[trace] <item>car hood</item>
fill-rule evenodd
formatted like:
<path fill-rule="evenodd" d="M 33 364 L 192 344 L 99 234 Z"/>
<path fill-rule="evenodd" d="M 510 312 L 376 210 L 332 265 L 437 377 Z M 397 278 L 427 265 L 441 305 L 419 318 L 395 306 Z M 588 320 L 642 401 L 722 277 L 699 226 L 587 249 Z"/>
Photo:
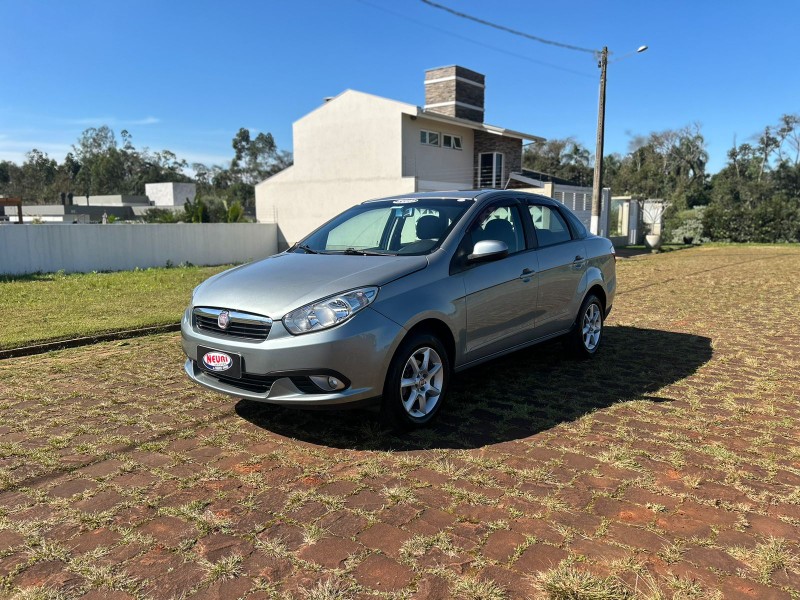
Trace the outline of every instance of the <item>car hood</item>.
<path fill-rule="evenodd" d="M 372 256 L 283 253 L 252 263 L 233 268 L 212 277 L 198 287 L 193 298 L 193 305 L 232 309 L 264 315 L 277 319 L 292 310 L 309 303 L 341 292 L 364 286 L 380 286 L 426 267 L 428 263 L 425 256 Z"/>

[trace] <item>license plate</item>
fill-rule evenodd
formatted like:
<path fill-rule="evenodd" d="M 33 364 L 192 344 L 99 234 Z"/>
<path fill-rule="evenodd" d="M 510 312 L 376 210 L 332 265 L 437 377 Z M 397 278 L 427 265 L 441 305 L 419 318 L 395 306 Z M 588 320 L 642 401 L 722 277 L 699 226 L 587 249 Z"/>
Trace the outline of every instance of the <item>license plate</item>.
<path fill-rule="evenodd" d="M 242 361 L 240 355 L 228 352 L 221 351 L 206 347 L 198 346 L 198 353 L 197 362 L 201 369 L 212 374 L 226 377 L 237 378 L 241 378 L 242 368 Z"/>

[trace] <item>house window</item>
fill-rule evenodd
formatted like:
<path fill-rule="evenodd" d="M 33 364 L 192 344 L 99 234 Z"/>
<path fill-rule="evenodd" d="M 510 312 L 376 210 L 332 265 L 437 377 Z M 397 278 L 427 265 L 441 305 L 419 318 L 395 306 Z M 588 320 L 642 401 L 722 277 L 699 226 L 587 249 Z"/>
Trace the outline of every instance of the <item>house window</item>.
<path fill-rule="evenodd" d="M 479 177 L 478 186 L 481 188 L 498 188 L 502 187 L 503 153 L 491 152 L 493 153 L 479 153 Z"/>
<path fill-rule="evenodd" d="M 448 134 L 442 134 L 442 146 L 446 148 L 450 148 L 460 150 L 462 150 L 462 140 L 461 136 L 456 136 Z"/>
<path fill-rule="evenodd" d="M 420 140 L 423 145 L 440 146 L 440 136 L 438 132 L 427 131 L 422 129 L 420 132 Z"/>

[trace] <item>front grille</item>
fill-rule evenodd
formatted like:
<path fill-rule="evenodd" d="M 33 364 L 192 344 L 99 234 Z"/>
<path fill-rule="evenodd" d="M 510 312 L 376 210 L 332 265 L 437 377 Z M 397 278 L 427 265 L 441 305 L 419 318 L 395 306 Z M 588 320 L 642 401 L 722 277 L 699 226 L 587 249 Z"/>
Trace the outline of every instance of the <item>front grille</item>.
<path fill-rule="evenodd" d="M 267 339 L 273 320 L 265 316 L 235 311 L 227 311 L 229 315 L 229 326 L 223 330 L 218 324 L 219 315 L 226 309 L 203 307 L 198 307 L 193 310 L 194 326 L 199 331 L 227 337 L 228 336 L 262 341 Z"/>

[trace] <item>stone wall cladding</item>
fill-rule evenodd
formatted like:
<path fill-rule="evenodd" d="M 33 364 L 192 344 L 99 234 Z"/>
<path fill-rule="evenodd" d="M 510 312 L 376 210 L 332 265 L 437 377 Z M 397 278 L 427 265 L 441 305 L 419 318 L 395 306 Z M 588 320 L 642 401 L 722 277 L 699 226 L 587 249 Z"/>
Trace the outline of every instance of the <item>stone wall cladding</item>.
<path fill-rule="evenodd" d="M 458 101 L 476 106 L 482 108 L 484 107 L 484 89 L 459 80 L 445 82 L 448 83 L 455 83 L 455 99 Z"/>
<path fill-rule="evenodd" d="M 484 88 L 455 79 L 425 85 L 425 106 L 446 102 L 460 102 L 483 108 L 484 104 Z M 426 71 L 425 78 L 426 82 L 432 80 L 449 77 L 461 77 L 483 85 L 486 79 L 483 75 L 459 66 L 449 66 Z M 484 114 L 482 110 L 478 110 L 453 104 L 446 106 L 427 108 L 428 111 L 449 116 L 457 117 L 483 123 Z"/>
<path fill-rule="evenodd" d="M 479 166 L 479 154 L 487 152 L 498 152 L 503 154 L 503 170 L 501 181 L 503 186 L 508 179 L 511 172 L 520 172 L 522 163 L 522 140 L 518 138 L 506 137 L 482 131 L 476 130 L 474 140 L 474 187 L 479 188 L 478 172 Z"/>

